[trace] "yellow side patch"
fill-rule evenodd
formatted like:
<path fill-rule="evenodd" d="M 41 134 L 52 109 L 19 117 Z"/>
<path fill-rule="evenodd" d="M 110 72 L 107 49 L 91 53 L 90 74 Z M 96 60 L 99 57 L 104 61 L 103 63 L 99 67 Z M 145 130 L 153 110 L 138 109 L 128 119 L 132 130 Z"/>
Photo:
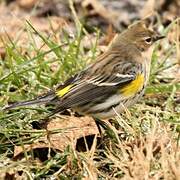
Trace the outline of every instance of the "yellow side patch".
<path fill-rule="evenodd" d="M 70 88 L 74 85 L 70 84 L 72 85 L 69 85 L 62 89 L 56 92 L 56 94 L 60 97 L 64 96 L 65 94 L 69 92 Z"/>
<path fill-rule="evenodd" d="M 120 92 L 125 96 L 129 96 L 127 97 L 132 96 L 133 96 L 143 88 L 144 82 L 144 77 L 141 73 L 139 76 L 138 74 L 135 80 L 134 80 L 130 83 L 121 89 Z"/>

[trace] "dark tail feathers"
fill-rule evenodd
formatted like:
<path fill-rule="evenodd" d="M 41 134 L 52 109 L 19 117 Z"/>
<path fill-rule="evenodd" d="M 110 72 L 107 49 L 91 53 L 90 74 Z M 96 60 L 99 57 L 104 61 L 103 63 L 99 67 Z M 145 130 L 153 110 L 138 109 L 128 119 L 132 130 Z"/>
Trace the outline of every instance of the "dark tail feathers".
<path fill-rule="evenodd" d="M 50 91 L 44 95 L 38 96 L 37 98 L 30 100 L 19 102 L 13 103 L 4 107 L 3 110 L 7 110 L 22 106 L 27 106 L 37 104 L 44 104 L 48 103 L 53 104 L 56 100 L 57 99 L 54 91 L 50 90 L 52 91 Z"/>

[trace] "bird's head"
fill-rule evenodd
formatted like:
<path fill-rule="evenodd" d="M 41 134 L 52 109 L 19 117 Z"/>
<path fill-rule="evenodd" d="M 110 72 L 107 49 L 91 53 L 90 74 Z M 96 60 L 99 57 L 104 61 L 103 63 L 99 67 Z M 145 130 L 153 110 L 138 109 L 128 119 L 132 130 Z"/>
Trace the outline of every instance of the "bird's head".
<path fill-rule="evenodd" d="M 142 51 L 144 51 L 148 50 L 150 46 L 151 46 L 157 41 L 160 39 L 164 38 L 164 36 L 159 35 L 157 32 L 151 29 L 146 27 L 146 25 L 145 21 L 141 20 L 143 21 L 139 21 L 129 26 L 127 30 L 122 33 L 121 35 L 125 41 L 130 44 L 134 44 L 136 47 Z"/>

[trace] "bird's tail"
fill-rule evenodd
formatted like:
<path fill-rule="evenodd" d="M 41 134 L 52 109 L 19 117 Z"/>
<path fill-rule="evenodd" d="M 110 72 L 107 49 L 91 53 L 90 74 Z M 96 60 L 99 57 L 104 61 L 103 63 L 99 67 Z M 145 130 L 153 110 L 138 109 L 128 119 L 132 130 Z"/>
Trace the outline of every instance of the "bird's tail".
<path fill-rule="evenodd" d="M 55 100 L 56 102 L 56 96 L 54 91 L 49 91 L 49 92 L 43 95 L 39 96 L 34 99 L 20 102 L 13 103 L 4 107 L 3 110 L 8 110 L 18 107 L 23 106 L 27 106 L 37 104 L 35 105 L 42 104 L 53 104 L 54 102 Z"/>

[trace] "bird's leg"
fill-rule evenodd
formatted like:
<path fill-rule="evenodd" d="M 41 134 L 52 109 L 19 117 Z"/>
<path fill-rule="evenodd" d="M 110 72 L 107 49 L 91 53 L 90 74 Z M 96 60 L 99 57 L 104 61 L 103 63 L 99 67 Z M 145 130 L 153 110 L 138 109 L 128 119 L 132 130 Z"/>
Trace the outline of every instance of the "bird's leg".
<path fill-rule="evenodd" d="M 92 118 L 94 119 L 99 132 L 100 137 L 99 141 L 99 145 L 98 146 L 102 145 L 103 143 L 103 136 L 104 138 L 102 131 L 102 127 L 104 130 L 108 128 L 105 126 L 107 126 L 105 122 L 97 118 Z"/>
<path fill-rule="evenodd" d="M 100 137 L 102 133 L 99 121 L 97 121 L 94 117 L 95 122 L 99 132 L 100 135 Z"/>
<path fill-rule="evenodd" d="M 101 127 L 106 130 L 107 128 L 107 124 L 103 121 L 97 118 L 94 118 L 95 122 L 99 132 L 100 136 L 102 136 L 102 131 Z"/>
<path fill-rule="evenodd" d="M 109 127 L 108 123 L 105 122 L 97 118 L 94 118 L 96 124 L 101 138 L 101 142 L 103 143 L 103 135 L 101 127 L 102 128 L 106 131 L 105 132 L 108 136 L 116 141 L 117 141 L 117 137 L 116 137 L 115 133 L 111 127 Z"/>

